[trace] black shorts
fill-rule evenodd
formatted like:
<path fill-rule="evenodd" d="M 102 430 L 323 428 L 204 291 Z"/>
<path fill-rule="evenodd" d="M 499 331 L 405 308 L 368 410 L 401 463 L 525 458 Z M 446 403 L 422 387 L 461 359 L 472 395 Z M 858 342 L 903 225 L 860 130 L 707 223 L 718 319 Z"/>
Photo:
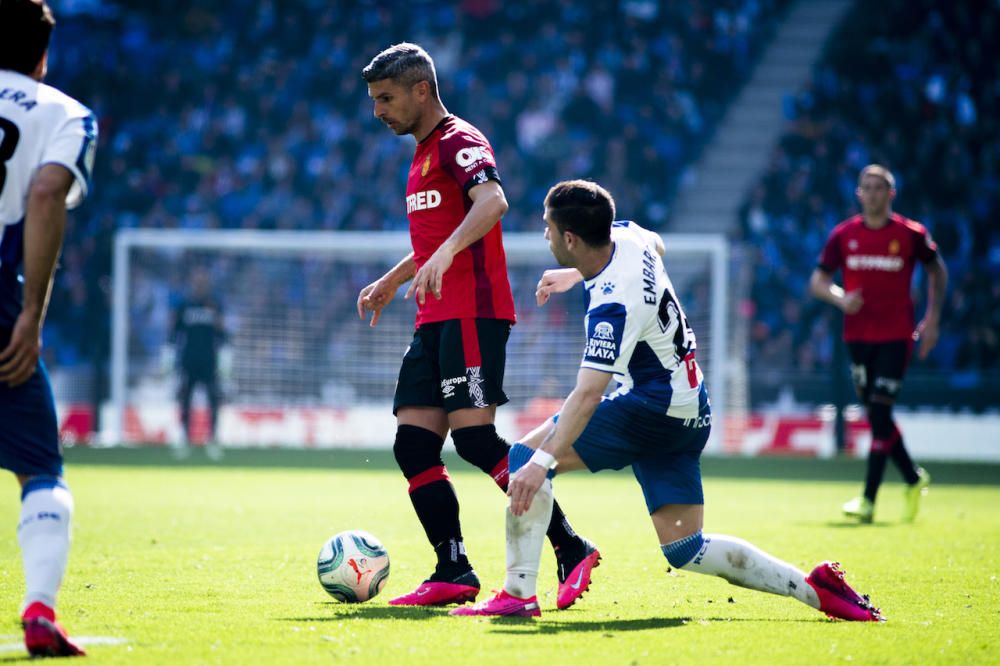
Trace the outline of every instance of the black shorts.
<path fill-rule="evenodd" d="M 851 372 L 858 398 L 866 405 L 872 396 L 877 394 L 895 400 L 901 387 L 912 349 L 912 341 L 906 340 L 881 342 L 847 342 L 851 362 Z"/>
<path fill-rule="evenodd" d="M 412 341 L 403 358 L 394 396 L 393 415 L 402 407 L 441 407 L 450 412 L 466 408 L 483 408 L 508 402 L 503 387 L 506 353 L 505 349 L 512 325 L 510 321 L 493 319 L 456 319 L 425 324 L 416 330 Z"/>

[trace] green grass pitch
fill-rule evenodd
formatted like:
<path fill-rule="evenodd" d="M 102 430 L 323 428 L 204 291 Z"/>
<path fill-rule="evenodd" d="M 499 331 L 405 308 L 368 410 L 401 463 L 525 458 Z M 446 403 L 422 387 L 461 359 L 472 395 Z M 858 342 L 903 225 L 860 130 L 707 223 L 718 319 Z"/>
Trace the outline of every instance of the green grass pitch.
<path fill-rule="evenodd" d="M 405 485 L 385 452 L 233 452 L 222 465 L 210 465 L 197 454 L 185 465 L 172 464 L 164 451 L 77 451 L 68 452 L 68 479 L 76 499 L 74 546 L 59 602 L 60 618 L 73 636 L 89 639 L 90 664 L 621 664 L 716 663 L 861 664 L 1000 663 L 1000 467 L 927 465 L 936 478 L 915 525 L 900 525 L 901 486 L 892 475 L 884 487 L 874 526 L 853 526 L 838 517 L 838 505 L 860 490 L 860 462 L 779 460 L 705 460 L 706 531 L 737 535 L 806 570 L 823 559 L 839 559 L 856 589 L 869 593 L 890 620 L 885 625 L 834 622 L 793 600 L 732 587 L 720 579 L 667 570 L 635 481 L 629 474 L 575 474 L 556 479 L 556 494 L 577 530 L 598 542 L 604 557 L 590 592 L 573 609 L 555 611 L 555 560 L 546 546 L 538 589 L 543 613 L 539 620 L 448 618 L 446 609 L 393 609 L 385 601 L 416 586 L 433 567 L 433 557 L 407 499 Z M 363 605 L 340 605 L 325 594 L 316 580 L 315 562 L 320 546 L 332 533 L 351 528 L 367 529 L 386 543 L 393 568 L 383 595 Z M 456 459 L 448 460 L 461 502 L 466 545 L 487 592 L 502 584 L 504 564 L 503 498 L 489 479 Z M 19 509 L 16 481 L 7 474 L 0 484 L 0 571 L 0 662 L 25 659 L 17 619 L 23 581 L 14 530 Z"/>

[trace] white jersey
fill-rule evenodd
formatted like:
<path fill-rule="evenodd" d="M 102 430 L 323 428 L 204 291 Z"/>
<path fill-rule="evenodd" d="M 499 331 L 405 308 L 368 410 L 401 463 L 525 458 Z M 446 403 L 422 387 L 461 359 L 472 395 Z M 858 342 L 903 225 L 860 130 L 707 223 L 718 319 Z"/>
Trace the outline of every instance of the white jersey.
<path fill-rule="evenodd" d="M 38 169 L 45 164 L 60 164 L 73 174 L 75 181 L 68 194 L 66 202 L 67 208 L 74 208 L 82 202 L 88 192 L 96 145 L 97 123 L 93 113 L 77 101 L 52 87 L 12 70 L 0 70 L 0 326 L 9 326 L 20 310 L 20 296 L 16 275 L 23 257 L 23 236 L 27 199 L 32 181 Z"/>
<path fill-rule="evenodd" d="M 656 248 L 656 234 L 628 221 L 617 221 L 612 228 L 613 254 L 608 264 L 599 274 L 584 282 L 587 299 L 587 313 L 585 321 L 587 342 L 581 367 L 613 373 L 620 386 L 615 395 L 629 393 L 640 398 L 661 413 L 678 418 L 697 418 L 699 411 L 699 396 L 704 379 L 695 359 L 696 340 Z"/>

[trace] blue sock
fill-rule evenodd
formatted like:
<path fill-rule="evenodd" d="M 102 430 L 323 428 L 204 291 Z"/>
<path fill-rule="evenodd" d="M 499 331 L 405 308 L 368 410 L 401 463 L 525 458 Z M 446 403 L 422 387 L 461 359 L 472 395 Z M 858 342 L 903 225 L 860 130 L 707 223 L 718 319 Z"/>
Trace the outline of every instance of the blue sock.
<path fill-rule="evenodd" d="M 690 562 L 700 550 L 705 541 L 701 530 L 698 532 L 667 544 L 661 545 L 661 549 L 671 566 L 675 568 L 681 568 Z"/>
<path fill-rule="evenodd" d="M 512 475 L 526 464 L 534 453 L 535 450 L 520 443 L 515 443 L 511 448 L 508 457 L 508 474 Z M 555 475 L 555 469 L 550 469 L 547 474 L 547 478 L 552 479 Z"/>

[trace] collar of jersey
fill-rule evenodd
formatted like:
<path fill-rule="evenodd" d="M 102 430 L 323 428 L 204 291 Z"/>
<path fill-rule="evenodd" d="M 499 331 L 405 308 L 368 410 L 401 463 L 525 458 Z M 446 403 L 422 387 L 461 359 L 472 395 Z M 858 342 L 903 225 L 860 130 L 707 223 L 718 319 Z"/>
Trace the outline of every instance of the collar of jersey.
<path fill-rule="evenodd" d="M 453 114 L 446 114 L 432 130 L 422 139 L 417 144 L 421 144 L 427 141 L 431 137 L 450 119 L 454 117 Z"/>
<path fill-rule="evenodd" d="M 610 265 L 616 256 L 617 248 L 617 242 L 612 241 L 613 248 L 612 253 L 604 267 L 596 274 L 591 278 L 585 281 L 585 288 L 588 290 L 594 286 L 594 282 Z"/>

